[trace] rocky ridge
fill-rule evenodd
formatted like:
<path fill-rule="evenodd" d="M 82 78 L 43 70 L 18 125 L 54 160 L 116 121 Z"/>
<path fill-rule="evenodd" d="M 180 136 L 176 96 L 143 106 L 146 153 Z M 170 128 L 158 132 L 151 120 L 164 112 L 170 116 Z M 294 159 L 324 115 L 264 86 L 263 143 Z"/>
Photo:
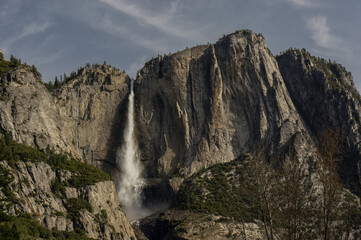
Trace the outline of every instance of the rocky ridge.
<path fill-rule="evenodd" d="M 312 56 L 304 50 L 289 50 L 275 58 L 268 49 L 263 36 L 247 30 L 243 30 L 221 38 L 217 43 L 190 48 L 164 57 L 159 57 L 149 61 L 139 73 L 136 83 L 136 116 L 143 161 L 149 177 L 161 177 L 168 178 L 175 173 L 187 176 L 215 163 L 231 161 L 243 153 L 251 153 L 261 146 L 267 156 L 287 154 L 292 149 L 296 149 L 298 158 L 305 162 L 312 158 L 317 142 L 317 136 L 328 128 L 340 130 L 345 140 L 343 153 L 345 160 L 343 175 L 344 180 L 357 191 L 359 185 L 360 129 L 360 96 L 354 85 L 352 75 L 341 66 Z"/>
<path fill-rule="evenodd" d="M 3 167 L 10 170 L 15 178 L 11 189 L 17 198 L 24 200 L 18 204 L 14 205 L 6 212 L 12 216 L 17 211 L 39 216 L 37 218 L 43 225 L 49 229 L 55 228 L 60 231 L 73 231 L 77 228 L 83 229 L 86 233 L 86 237 L 97 239 L 129 239 L 134 236 L 133 230 L 124 212 L 122 211 L 115 187 L 112 181 L 104 182 L 100 182 L 94 185 L 81 188 L 75 188 L 65 187 L 65 199 L 61 199 L 57 195 L 52 193 L 51 188 L 56 175 L 47 164 L 43 163 L 33 164 L 35 163 L 18 163 L 15 168 L 8 167 L 10 166 L 3 163 Z M 83 199 L 89 203 L 91 207 L 91 211 L 84 209 L 79 210 L 79 219 L 77 222 L 67 217 L 68 211 L 65 204 L 71 199 Z M 67 172 L 62 174 L 70 176 Z"/>
<path fill-rule="evenodd" d="M 26 214 L 31 219 L 35 219 L 48 229 L 62 232 L 74 232 L 92 239 L 128 239 L 135 238 L 133 230 L 125 214 L 122 210 L 113 181 L 109 176 L 94 167 L 76 160 L 67 160 L 66 156 L 49 152 L 45 153 L 35 149 L 12 142 L 8 140 L 1 139 L 0 183 L 0 213 L 10 216 L 22 216 Z M 4 219 L 2 217 L 0 225 L 2 227 Z M 4 233 L 0 232 L 0 236 L 5 237 Z"/>
<path fill-rule="evenodd" d="M 1 128 L 11 134 L 13 139 L 24 144 L 45 149 L 48 145 L 58 151 L 70 153 L 76 158 L 83 159 L 91 164 L 108 170 L 114 167 L 115 151 L 121 141 L 120 133 L 113 129 L 113 125 L 121 125 L 121 115 L 124 111 L 118 111 L 122 106 L 129 90 L 128 86 L 130 79 L 124 72 L 107 65 L 97 65 L 93 67 L 81 68 L 75 77 L 56 91 L 52 93 L 48 91 L 39 78 L 32 73 L 20 68 L 11 71 L 0 78 L 3 99 L 0 103 L 0 112 Z"/>
<path fill-rule="evenodd" d="M 361 99 L 360 95 L 355 87 L 351 73 L 339 64 L 312 56 L 304 49 L 300 50 L 290 50 L 277 57 L 278 64 L 285 83 L 292 99 L 299 113 L 308 126 L 311 136 L 318 136 L 325 128 L 338 129 L 343 138 L 343 152 L 344 160 L 342 172 L 342 177 L 346 185 L 354 191 L 359 191 L 358 183 L 361 183 L 360 160 L 361 148 L 360 144 L 361 138 L 361 108 L 360 110 Z"/>
<path fill-rule="evenodd" d="M 187 176 L 215 163 L 231 161 L 243 153 L 250 152 L 262 146 L 269 157 L 274 153 L 286 153 L 291 148 L 302 149 L 297 153 L 301 159 L 307 159 L 312 155 L 315 136 L 326 127 L 339 128 L 347 135 L 346 157 L 348 161 L 345 173 L 348 182 L 358 182 L 357 157 L 359 153 L 359 94 L 354 86 L 352 76 L 341 65 L 325 62 L 301 51 L 288 51 L 276 58 L 269 50 L 262 35 L 258 35 L 248 30 L 243 30 L 223 37 L 215 44 L 202 45 L 148 61 L 139 73 L 135 85 L 136 126 L 140 145 L 142 161 L 145 167 L 144 175 L 148 178 L 167 179 L 176 173 Z M 109 170 L 114 168 L 116 148 L 121 146 L 126 97 L 129 90 L 129 77 L 123 72 L 104 64 L 80 69 L 75 77 L 51 95 L 32 72 L 20 69 L 11 72 L 1 77 L 3 101 L 0 101 L 1 128 L 10 132 L 15 140 L 30 145 L 45 148 L 48 144 L 55 149 L 67 152 L 96 166 Z M 320 104 L 311 104 L 311 99 L 316 100 Z M 330 114 L 336 118 L 327 118 Z"/>
<path fill-rule="evenodd" d="M 96 66 L 81 68 L 73 79 L 59 89 L 49 92 L 46 87 L 41 81 L 40 76 L 22 67 L 13 70 L 0 77 L 1 86 L 0 121 L 2 133 L 8 133 L 12 139 L 20 143 L 42 149 L 53 149 L 58 152 L 62 152 L 111 172 L 114 162 L 105 160 L 115 157 L 115 152 L 122 134 L 116 134 L 111 127 L 114 119 L 118 119 L 118 125 L 123 111 L 118 111 L 128 92 L 129 77 L 122 71 L 106 65 L 94 65 Z M 21 212 L 38 215 L 37 220 L 50 229 L 55 228 L 60 231 L 72 231 L 83 228 L 89 238 L 120 239 L 128 239 L 135 238 L 132 228 L 125 214 L 121 209 L 115 186 L 113 181 L 97 183 L 93 186 L 77 188 L 65 188 L 65 200 L 52 193 L 51 189 L 54 179 L 59 173 L 54 171 L 46 163 L 19 163 L 15 166 L 10 166 L 3 162 L 3 166 L 14 174 L 15 178 L 11 190 L 20 199 L 26 199 L 25 203 L 21 202 L 20 205 L 14 205 L 7 213 L 11 215 Z M 91 211 L 83 211 L 77 216 L 80 220 L 75 222 L 66 218 L 68 212 L 65 207 L 69 199 L 81 199 L 89 204 Z M 63 182 L 75 175 L 64 171 Z M 102 214 L 108 216 L 102 219 Z M 112 141 L 113 136 L 116 140 Z"/>
<path fill-rule="evenodd" d="M 325 128 L 339 129 L 345 139 L 343 156 L 345 160 L 341 174 L 346 185 L 356 193 L 360 188 L 360 97 L 353 83 L 352 76 L 340 65 L 313 57 L 304 50 L 289 50 L 276 57 L 269 51 L 262 35 L 248 30 L 242 30 L 223 37 L 217 43 L 194 47 L 169 55 L 152 59 L 139 71 L 135 84 L 135 101 L 136 127 L 145 177 L 156 186 L 147 187 L 146 201 L 157 202 L 157 194 L 148 193 L 155 189 L 159 192 L 166 192 L 166 196 L 162 196 L 162 201 L 169 201 L 185 179 L 204 168 L 220 163 L 232 161 L 245 153 L 263 152 L 267 158 L 284 157 L 294 153 L 304 169 L 310 169 L 313 161 L 317 143 L 317 137 Z M 45 149 L 48 145 L 56 150 L 67 152 L 74 156 L 111 172 L 114 166 L 116 148 L 121 146 L 126 99 L 129 89 L 129 77 L 123 72 L 105 65 L 81 68 L 73 79 L 51 94 L 33 73 L 23 69 L 13 70 L 0 78 L 2 99 L 0 103 L 0 120 L 2 129 L 11 133 L 13 139 L 19 142 Z"/>
<path fill-rule="evenodd" d="M 219 163 L 232 161 L 244 153 L 263 152 L 268 159 L 279 159 L 279 163 L 294 154 L 297 160 L 310 178 L 315 192 L 319 188 L 313 168 L 318 144 L 317 136 L 327 129 L 339 130 L 343 140 L 343 162 L 341 174 L 344 182 L 349 189 L 356 193 L 360 191 L 360 152 L 359 147 L 360 121 L 360 97 L 353 83 L 352 76 L 341 65 L 313 57 L 304 50 L 289 50 L 277 57 L 273 56 L 266 45 L 263 37 L 245 29 L 223 37 L 217 43 L 195 47 L 162 57 L 160 56 L 146 63 L 139 73 L 136 82 L 136 118 L 143 162 L 148 178 L 163 178 L 177 193 L 184 180 L 203 169 Z M 168 214 L 168 218 L 175 221 L 177 214 Z M 198 239 L 188 235 L 186 239 Z M 196 193 L 206 196 L 201 190 Z M 176 223 L 173 230 L 180 228 Z M 191 218 L 185 221 L 192 222 Z"/>
<path fill-rule="evenodd" d="M 299 151 L 300 158 L 307 159 L 312 153 L 312 136 L 309 135 L 308 128 L 294 104 L 278 67 L 278 63 L 267 47 L 263 35 L 257 35 L 250 31 L 239 31 L 223 38 L 213 45 L 205 45 L 189 49 L 164 57 L 159 57 L 148 62 L 139 74 L 136 83 L 136 97 L 137 125 L 139 132 L 143 160 L 149 177 L 169 177 L 176 173 L 187 176 L 215 163 L 231 161 L 244 153 L 253 151 L 262 145 L 265 151 L 269 156 L 275 153 L 287 152 L 290 147 L 296 144 Z"/>

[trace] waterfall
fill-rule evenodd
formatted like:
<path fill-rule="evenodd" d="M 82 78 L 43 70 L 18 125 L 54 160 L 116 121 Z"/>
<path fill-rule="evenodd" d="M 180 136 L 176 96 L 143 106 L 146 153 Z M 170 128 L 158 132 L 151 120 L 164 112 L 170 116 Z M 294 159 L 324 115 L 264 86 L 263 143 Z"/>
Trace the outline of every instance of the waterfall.
<path fill-rule="evenodd" d="M 142 199 L 141 194 L 144 183 L 142 176 L 141 178 L 142 168 L 140 162 L 138 151 L 138 145 L 134 135 L 134 93 L 133 88 L 134 84 L 134 80 L 131 80 L 130 87 L 130 93 L 129 97 L 127 119 L 124 134 L 124 142 L 120 149 L 118 149 L 116 157 L 116 162 L 119 173 L 117 179 L 118 191 L 118 195 L 124 210 L 131 221 L 139 218 L 143 216 L 142 205 Z"/>

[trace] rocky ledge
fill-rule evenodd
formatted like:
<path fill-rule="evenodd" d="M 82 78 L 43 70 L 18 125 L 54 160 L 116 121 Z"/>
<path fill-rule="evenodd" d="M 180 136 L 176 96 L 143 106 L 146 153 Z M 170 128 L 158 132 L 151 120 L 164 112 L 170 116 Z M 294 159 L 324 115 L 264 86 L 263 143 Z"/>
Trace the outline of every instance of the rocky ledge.
<path fill-rule="evenodd" d="M 62 235 L 69 239 L 79 239 L 75 236 L 96 239 L 135 239 L 134 231 L 121 207 L 114 184 L 110 176 L 94 167 L 73 159 L 68 159 L 65 155 L 57 154 L 51 151 L 44 152 L 1 138 L 0 180 L 0 206 L 1 212 L 0 229 L 0 237 L 6 237 L 10 234 L 20 234 L 31 237 L 50 238 Z M 30 228 L 22 229 L 18 224 L 35 225 Z M 8 226 L 14 226 L 5 231 Z M 43 230 L 43 226 L 50 230 Z"/>

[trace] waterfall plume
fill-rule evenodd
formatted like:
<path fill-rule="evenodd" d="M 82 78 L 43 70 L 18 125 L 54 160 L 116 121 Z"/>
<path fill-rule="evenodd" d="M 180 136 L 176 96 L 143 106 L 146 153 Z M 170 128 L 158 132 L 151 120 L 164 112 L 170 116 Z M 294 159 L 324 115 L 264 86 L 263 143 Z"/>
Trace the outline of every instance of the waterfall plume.
<path fill-rule="evenodd" d="M 142 212 L 142 200 L 141 193 L 144 182 L 141 175 L 142 169 L 140 162 L 138 150 L 138 145 L 134 133 L 134 90 L 133 92 L 134 81 L 131 79 L 130 87 L 130 91 L 126 124 L 124 132 L 124 142 L 120 149 L 117 151 L 116 160 L 117 167 L 119 171 L 117 175 L 118 195 L 124 209 L 131 221 L 143 216 Z"/>

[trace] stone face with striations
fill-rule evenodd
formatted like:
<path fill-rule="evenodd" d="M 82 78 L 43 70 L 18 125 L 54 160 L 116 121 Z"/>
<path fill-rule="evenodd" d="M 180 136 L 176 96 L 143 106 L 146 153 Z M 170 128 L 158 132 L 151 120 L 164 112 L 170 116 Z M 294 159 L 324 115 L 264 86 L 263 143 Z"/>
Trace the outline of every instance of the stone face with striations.
<path fill-rule="evenodd" d="M 300 159 L 307 159 L 312 155 L 315 137 L 322 129 L 321 124 L 327 121 L 329 127 L 340 127 L 347 135 L 347 181 L 357 182 L 357 161 L 359 149 L 359 95 L 354 87 L 352 77 L 337 64 L 323 64 L 320 60 L 309 55 L 288 51 L 276 59 L 269 50 L 262 35 L 244 29 L 223 37 L 217 43 L 194 47 L 163 57 L 158 57 L 146 63 L 139 73 L 135 85 L 136 132 L 139 140 L 145 176 L 151 178 L 170 178 L 175 172 L 186 176 L 215 163 L 233 160 L 243 153 L 252 152 L 262 147 L 266 154 L 287 153 L 290 148 L 296 149 Z M 65 151 L 94 165 L 108 170 L 114 168 L 116 149 L 121 145 L 127 94 L 129 90 L 129 77 L 123 72 L 107 65 L 98 65 L 80 69 L 74 77 L 51 95 L 31 71 L 20 69 L 14 70 L 0 78 L 3 86 L 0 104 L 1 128 L 10 132 L 15 140 L 27 144 L 44 148 L 48 145 L 58 150 Z"/>
<path fill-rule="evenodd" d="M 49 147 L 61 152 L 65 152 L 94 165 L 110 171 L 114 168 L 115 152 L 120 143 L 121 135 L 113 128 L 120 129 L 122 117 L 122 104 L 128 93 L 129 78 L 124 72 L 105 65 L 97 65 L 93 68 L 87 67 L 79 70 L 76 76 L 57 90 L 50 93 L 41 81 L 39 76 L 24 68 L 15 69 L 0 77 L 1 85 L 0 118 L 1 130 L 10 133 L 12 140 L 42 149 Z M 75 230 L 74 222 L 66 217 L 68 211 L 64 207 L 67 203 L 67 199 L 76 199 L 81 198 L 90 203 L 93 211 L 80 210 L 80 227 L 86 231 L 88 237 L 110 239 L 130 239 L 135 236 L 128 220 L 120 205 L 114 182 L 101 182 L 94 185 L 78 189 L 65 187 L 66 199 L 62 199 L 52 192 L 51 187 L 55 177 L 55 173 L 47 163 L 27 163 L 19 162 L 15 168 L 7 166 L 16 176 L 14 182 L 21 185 L 20 189 L 12 188 L 19 199 L 27 200 L 9 209 L 9 214 L 15 214 L 15 210 L 38 215 L 38 220 L 45 226 L 51 229 L 55 226 L 58 230 L 67 231 Z M 59 175 L 61 181 L 65 181 L 73 175 L 69 172 L 60 170 Z"/>
<path fill-rule="evenodd" d="M 290 50 L 277 57 L 280 70 L 291 97 L 299 113 L 309 128 L 311 136 L 318 136 L 327 128 L 339 130 L 343 139 L 343 150 L 344 160 L 342 173 L 342 177 L 345 183 L 355 191 L 355 186 L 351 186 L 360 182 L 360 168 L 358 167 L 361 154 L 361 147 L 359 143 L 361 142 L 361 98 L 354 84 L 352 74 L 339 64 L 328 62 L 322 59 L 314 57 L 304 50 Z"/>
<path fill-rule="evenodd" d="M 277 61 L 270 52 L 265 43 L 263 36 L 257 35 L 250 31 L 245 30 L 236 32 L 221 39 L 214 45 L 205 45 L 189 49 L 164 57 L 159 57 L 148 62 L 140 72 L 136 82 L 136 100 L 137 124 L 143 159 L 150 177 L 168 177 L 179 170 L 186 175 L 191 174 L 218 162 L 226 162 L 234 159 L 243 153 L 253 151 L 259 146 L 263 146 L 266 152 L 270 153 L 286 149 L 296 141 L 306 142 L 309 138 L 307 130 L 293 103 L 279 70 Z M 307 156 L 306 150 L 301 155 Z"/>
<path fill-rule="evenodd" d="M 68 129 L 70 140 L 74 145 L 79 155 L 83 159 L 95 166 L 106 168 L 114 165 L 116 147 L 120 144 L 121 135 L 116 129 L 120 128 L 123 113 L 120 109 L 128 94 L 130 78 L 123 72 L 115 68 L 106 65 L 102 65 L 95 68 L 85 68 L 80 70 L 75 78 L 61 88 L 56 100 L 62 117 L 63 117 L 62 124 Z"/>
<path fill-rule="evenodd" d="M 13 139 L 21 143 L 46 149 L 47 145 L 59 151 L 70 153 L 75 157 L 85 160 L 93 165 L 108 169 L 114 165 L 115 153 L 121 139 L 121 133 L 117 130 L 121 124 L 123 112 L 121 108 L 129 90 L 128 86 L 130 79 L 124 72 L 107 65 L 98 65 L 92 68 L 88 67 L 80 69 L 75 77 L 52 94 L 46 88 L 34 74 L 24 69 L 16 69 L 1 77 L 0 81 L 3 85 L 2 93 L 3 99 L 0 103 L 0 112 L 1 128 L 11 133 Z"/>
<path fill-rule="evenodd" d="M 354 86 L 352 76 L 342 66 L 313 57 L 304 50 L 289 50 L 275 58 L 267 47 L 263 36 L 247 30 L 242 30 L 226 36 L 213 44 L 199 46 L 150 60 L 140 71 L 135 82 L 135 108 L 136 130 L 145 175 L 153 186 L 146 188 L 149 196 L 156 198 L 154 191 L 171 195 L 181 184 L 184 178 L 216 163 L 234 160 L 242 154 L 261 150 L 269 157 L 276 153 L 282 155 L 294 151 L 305 166 L 312 162 L 318 135 L 326 128 L 339 129 L 344 139 L 344 156 L 346 160 L 343 166 L 342 176 L 346 184 L 350 186 L 359 184 L 361 168 L 360 158 L 361 148 L 360 108 L 361 98 Z M 122 142 L 123 125 L 130 79 L 125 73 L 109 66 L 98 65 L 80 69 L 72 79 L 55 92 L 50 93 L 40 81 L 39 76 L 20 68 L 1 76 L 0 123 L 2 130 L 8 131 L 16 141 L 41 148 L 51 147 L 59 151 L 65 151 L 96 166 L 109 170 L 115 166 L 115 152 Z M 36 211 L 44 214 L 44 225 L 72 230 L 72 223 L 64 217 L 49 215 L 49 209 L 33 203 L 23 206 L 24 211 Z M 115 192 L 114 185 L 96 185 L 82 190 L 88 200 L 95 206 L 109 200 L 106 192 Z M 98 232 L 96 225 L 89 214 L 81 212 L 81 220 L 94 238 Z M 62 206 L 56 198 L 44 196 L 49 206 L 57 211 L 63 211 Z M 65 191 L 67 198 L 79 197 L 79 190 L 67 187 Z M 44 165 L 37 175 L 46 176 L 51 182 L 52 172 Z M 110 218 L 114 223 L 122 219 L 121 214 Z M 41 191 L 47 191 L 48 185 L 40 184 Z M 69 173 L 63 171 L 62 178 L 69 178 Z M 109 231 L 104 228 L 104 235 L 109 237 Z M 18 167 L 21 171 L 26 171 L 23 165 Z M 170 177 L 173 190 L 167 182 Z M 222 237 L 227 231 L 222 231 Z"/>
<path fill-rule="evenodd" d="M 5 212 L 10 215 L 16 215 L 20 212 L 34 215 L 43 225 L 50 229 L 56 228 L 60 231 L 74 231 L 76 227 L 83 229 L 88 237 L 98 239 L 128 239 L 135 238 L 134 232 L 125 214 L 121 209 L 114 183 L 111 181 L 105 181 L 82 187 L 76 188 L 65 187 L 66 191 L 65 196 L 59 196 L 59 193 L 54 192 L 52 188 L 57 174 L 47 163 L 41 162 L 16 162 L 12 167 L 4 161 L 0 161 L 1 168 L 9 169 L 14 178 L 10 185 L 10 189 L 16 198 L 21 200 L 11 204 Z M 86 201 L 91 209 L 80 209 L 78 221 L 69 217 L 70 210 L 66 206 L 71 199 L 81 199 Z M 66 180 L 73 176 L 68 172 L 61 182 L 64 186 Z M 2 192 L 0 188 L 0 197 Z"/>

